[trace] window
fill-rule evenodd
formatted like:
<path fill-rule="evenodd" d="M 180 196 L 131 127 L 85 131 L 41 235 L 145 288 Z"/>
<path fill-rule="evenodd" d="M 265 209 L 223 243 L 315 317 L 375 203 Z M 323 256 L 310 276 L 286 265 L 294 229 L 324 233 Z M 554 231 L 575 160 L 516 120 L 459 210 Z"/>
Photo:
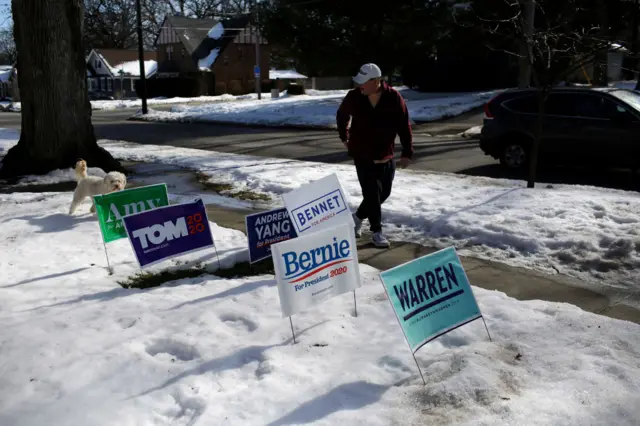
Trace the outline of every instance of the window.
<path fill-rule="evenodd" d="M 130 79 L 130 87 L 132 92 L 135 91 L 135 81 L 134 79 Z"/>
<path fill-rule="evenodd" d="M 186 51 L 183 47 L 181 50 L 181 55 L 183 59 L 186 55 Z"/>
<path fill-rule="evenodd" d="M 228 65 L 228 57 L 226 54 L 223 58 L 223 63 L 225 66 Z"/>
<path fill-rule="evenodd" d="M 516 98 L 505 102 L 505 106 L 510 109 L 516 112 L 523 113 L 537 113 L 538 111 L 537 95 L 532 94 Z"/>
<path fill-rule="evenodd" d="M 105 79 L 107 78 L 103 77 L 100 77 L 100 90 L 103 91 L 105 90 Z"/>
<path fill-rule="evenodd" d="M 107 80 L 107 90 L 110 91 L 112 90 L 112 80 L 113 79 L 109 78 Z"/>
<path fill-rule="evenodd" d="M 165 49 L 167 55 L 167 59 L 170 60 L 172 60 L 173 47 L 169 45 Z"/>
<path fill-rule="evenodd" d="M 577 93 L 560 93 L 550 95 L 547 102 L 546 109 L 547 114 L 552 115 L 580 118 L 608 119 L 612 119 L 615 109 L 615 104 L 611 101 L 597 94 Z"/>

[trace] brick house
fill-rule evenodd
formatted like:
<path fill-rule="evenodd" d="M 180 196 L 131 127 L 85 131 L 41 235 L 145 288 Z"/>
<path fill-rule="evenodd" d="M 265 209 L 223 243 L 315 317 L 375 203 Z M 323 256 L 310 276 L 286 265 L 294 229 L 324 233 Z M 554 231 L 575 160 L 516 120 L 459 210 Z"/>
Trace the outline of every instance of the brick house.
<path fill-rule="evenodd" d="M 118 99 L 136 97 L 135 87 L 135 83 L 140 77 L 138 50 L 114 49 L 93 49 L 87 57 L 87 70 L 88 90 L 91 92 L 102 92 Z M 152 77 L 157 71 L 156 51 L 144 51 L 145 73 L 147 78 Z"/>
<path fill-rule="evenodd" d="M 178 16 L 166 16 L 155 43 L 158 63 L 158 71 L 154 83 L 162 90 L 162 86 L 179 85 L 178 80 L 189 80 L 197 86 L 188 94 L 178 94 L 184 96 L 194 96 L 229 93 L 236 94 L 248 93 L 255 90 L 254 68 L 256 57 L 255 47 L 256 33 L 250 29 L 248 17 L 220 20 L 212 18 L 204 19 L 197 19 Z M 263 81 L 268 81 L 270 50 L 266 40 L 260 38 L 260 57 L 261 77 Z M 166 93 L 167 97 L 178 93 Z"/>

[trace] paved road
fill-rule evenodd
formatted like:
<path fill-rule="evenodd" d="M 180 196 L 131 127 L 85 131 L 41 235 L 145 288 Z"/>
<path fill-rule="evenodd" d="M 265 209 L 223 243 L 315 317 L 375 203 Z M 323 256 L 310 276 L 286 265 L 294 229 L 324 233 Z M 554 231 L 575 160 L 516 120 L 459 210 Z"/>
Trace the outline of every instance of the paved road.
<path fill-rule="evenodd" d="M 111 111 L 93 111 L 93 124 L 98 138 L 117 139 L 146 144 L 169 145 L 226 152 L 334 163 L 346 163 L 350 162 L 334 131 L 300 130 L 249 127 L 205 124 L 153 123 L 127 121 L 134 109 Z M 520 179 L 524 176 L 510 175 L 493 159 L 484 155 L 478 146 L 477 141 L 451 136 L 475 125 L 481 124 L 482 112 L 477 110 L 452 119 L 418 126 L 415 132 L 415 161 L 412 169 L 446 172 L 488 177 Z M 553 168 L 540 171 L 538 177 L 540 182 L 590 185 L 631 190 L 639 190 L 640 182 L 627 171 L 602 171 L 582 169 Z M 0 127 L 20 128 L 20 113 L 0 113 Z M 170 107 L 154 107 L 154 109 L 166 109 Z"/>
<path fill-rule="evenodd" d="M 255 128 L 205 124 L 155 123 L 128 121 L 133 109 L 110 111 L 93 111 L 92 119 L 97 138 L 125 140 L 145 144 L 169 145 L 244 154 L 336 163 L 346 163 L 350 161 L 335 131 L 299 130 L 267 128 Z M 427 127 L 420 126 L 415 133 L 415 169 L 454 172 L 496 164 L 493 160 L 483 155 L 476 141 L 452 136 L 431 137 Z M 20 128 L 20 113 L 0 113 L 0 127 Z M 458 124 L 458 128 L 467 128 L 473 125 Z"/>

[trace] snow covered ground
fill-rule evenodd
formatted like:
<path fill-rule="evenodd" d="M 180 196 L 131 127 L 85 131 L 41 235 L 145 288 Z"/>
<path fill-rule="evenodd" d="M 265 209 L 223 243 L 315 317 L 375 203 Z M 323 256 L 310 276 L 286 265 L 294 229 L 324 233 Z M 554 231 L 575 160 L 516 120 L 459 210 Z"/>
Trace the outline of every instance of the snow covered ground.
<path fill-rule="evenodd" d="M 256 94 L 241 95 L 237 96 L 225 94 L 217 96 L 207 96 L 184 98 L 179 97 L 169 98 L 152 98 L 147 101 L 148 105 L 166 105 L 196 103 L 207 103 L 230 102 L 242 100 L 258 99 Z M 133 99 L 129 100 L 107 100 L 91 101 L 92 110 L 113 110 L 120 109 L 141 107 L 142 103 L 141 99 Z M 5 111 L 16 112 L 21 112 L 21 102 L 8 103 L 2 107 Z M 263 95 L 268 97 L 268 94 Z"/>
<path fill-rule="evenodd" d="M 194 106 L 175 106 L 169 111 L 151 111 L 146 115 L 136 114 L 137 118 L 147 121 L 208 122 L 221 122 L 254 125 L 287 126 L 300 126 L 322 128 L 335 128 L 336 112 L 347 91 L 307 91 L 307 95 L 295 96 L 282 96 L 277 99 L 264 98 L 245 102 L 206 104 Z M 498 91 L 470 93 L 420 93 L 404 88 L 400 89 L 407 102 L 410 118 L 415 122 L 432 121 L 461 114 L 482 105 L 492 98 Z"/>
<path fill-rule="evenodd" d="M 392 194 L 383 207 L 384 230 L 391 239 L 441 247 L 455 245 L 462 254 L 552 273 L 559 272 L 581 278 L 585 287 L 614 291 L 636 301 L 640 288 L 640 197 L 639 193 L 584 186 L 538 184 L 536 189 L 530 191 L 522 181 L 473 177 L 442 173 L 429 173 L 398 170 Z M 200 171 L 216 183 L 228 183 L 237 191 L 249 191 L 268 195 L 272 200 L 265 205 L 272 207 L 282 206 L 280 195 L 313 180 L 335 172 L 351 197 L 351 206 L 354 210 L 362 196 L 354 168 L 350 165 L 338 165 L 230 154 L 165 146 L 141 145 L 118 141 L 100 141 L 102 145 L 119 159 L 173 165 Z M 222 197 L 211 197 L 207 202 L 238 208 L 244 206 L 238 200 Z M 44 177 L 29 177 L 25 181 L 50 183 L 60 171 Z M 4 132 L 5 147 L 12 143 L 9 133 Z M 72 176 L 70 169 L 65 175 Z"/>
<path fill-rule="evenodd" d="M 177 281 L 149 290 L 125 290 L 115 281 L 137 271 L 129 243 L 122 239 L 107 246 L 117 275 L 108 276 L 97 221 L 90 215 L 67 216 L 71 193 L 23 193 L 0 196 L 0 424 L 17 426 L 64 425 L 243 425 L 475 425 L 637 425 L 640 414 L 640 326 L 584 312 L 570 305 L 537 301 L 519 302 L 500 293 L 473 288 L 494 340 L 489 343 L 481 321 L 473 322 L 423 347 L 417 355 L 428 385 L 423 385 L 380 282 L 374 269 L 362 264 L 363 287 L 357 291 L 359 316 L 354 318 L 351 294 L 341 296 L 292 318 L 300 342 L 292 344 L 288 320 L 282 318 L 274 278 L 266 275 L 239 279 L 222 279 L 212 275 Z M 215 226 L 213 231 L 224 266 L 246 259 L 244 234 Z M 200 260 L 216 268 L 211 252 Z"/>
<path fill-rule="evenodd" d="M 553 273 L 557 270 L 584 279 L 587 287 L 597 278 L 596 285 L 638 292 L 640 259 L 640 194 L 592 187 L 538 184 L 535 190 L 527 190 L 525 182 L 437 173 L 428 173 L 398 170 L 393 191 L 383 210 L 385 231 L 393 239 L 443 247 L 453 244 L 464 254 Z M 303 184 L 335 172 L 350 195 L 353 209 L 362 197 L 354 167 L 347 165 L 337 165 L 238 155 L 161 146 L 137 145 L 124 142 L 103 141 L 101 145 L 121 159 L 172 164 L 201 171 L 214 182 L 231 184 L 237 190 L 246 190 L 270 195 L 273 207 L 282 205 L 280 195 Z"/>

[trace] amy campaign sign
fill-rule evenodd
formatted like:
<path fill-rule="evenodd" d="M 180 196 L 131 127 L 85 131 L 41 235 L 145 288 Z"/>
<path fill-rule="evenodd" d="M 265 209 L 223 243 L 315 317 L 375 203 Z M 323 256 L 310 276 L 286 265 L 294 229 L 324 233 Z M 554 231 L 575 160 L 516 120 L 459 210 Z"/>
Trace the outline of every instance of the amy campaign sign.
<path fill-rule="evenodd" d="M 307 234 L 294 239 L 272 245 L 272 255 L 283 316 L 287 317 L 309 307 L 341 294 L 360 287 L 360 276 L 358 264 L 357 250 L 353 226 L 348 224 L 343 224 L 322 232 Z"/>
<path fill-rule="evenodd" d="M 383 284 L 411 349 L 413 353 L 430 341 L 458 327 L 482 317 L 481 313 L 462 265 L 455 249 L 451 247 L 423 257 L 380 273 Z"/>
<path fill-rule="evenodd" d="M 96 211 L 105 244 L 128 236 L 122 219 L 123 217 L 159 207 L 165 206 L 169 205 L 167 189 L 166 184 L 158 184 L 149 186 L 142 187 L 124 190 L 107 194 L 94 196 L 94 202 L 96 207 Z"/>
<path fill-rule="evenodd" d="M 245 221 L 249 247 L 249 251 L 250 263 L 257 262 L 266 258 L 271 257 L 271 245 L 297 237 L 297 234 L 292 225 L 286 207 L 245 216 Z"/>
<path fill-rule="evenodd" d="M 128 235 L 140 267 L 144 268 L 167 259 L 214 246 L 205 207 L 201 199 L 194 202 L 169 206 L 143 212 L 123 218 Z"/>
<path fill-rule="evenodd" d="M 298 235 L 311 231 L 317 231 L 330 228 L 342 223 L 347 223 L 354 227 L 353 218 L 348 206 L 346 194 L 335 173 L 305 185 L 282 196 L 286 207 L 293 222 L 296 231 Z"/>

